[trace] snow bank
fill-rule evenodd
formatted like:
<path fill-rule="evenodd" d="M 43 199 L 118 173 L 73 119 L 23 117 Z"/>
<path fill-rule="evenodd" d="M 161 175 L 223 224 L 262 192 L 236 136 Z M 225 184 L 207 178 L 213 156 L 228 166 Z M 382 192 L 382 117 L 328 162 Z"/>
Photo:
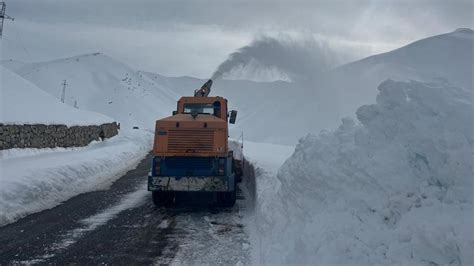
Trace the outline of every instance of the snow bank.
<path fill-rule="evenodd" d="M 121 133 L 117 136 L 99 143 L 93 143 L 84 148 L 69 150 L 64 149 L 58 152 L 52 152 L 48 150 L 44 152 L 35 152 L 32 156 L 28 156 L 22 151 L 16 156 L 11 152 L 4 158 L 0 159 L 0 225 L 12 222 L 29 214 L 53 207 L 66 200 L 81 193 L 105 188 L 123 174 L 126 170 L 134 168 L 146 155 L 151 147 L 153 134 L 143 131 L 135 130 Z"/>
<path fill-rule="evenodd" d="M 62 147 L 48 148 L 15 148 L 4 150 L 0 150 L 0 159 L 10 159 L 15 158 L 26 157 L 43 154 L 48 153 L 56 153 L 65 152 L 78 151 L 86 149 L 89 149 L 93 145 L 98 143 L 102 143 L 99 141 L 92 141 L 88 146 L 80 147 L 70 147 L 66 148 Z"/>
<path fill-rule="evenodd" d="M 294 146 L 274 144 L 270 143 L 261 143 L 250 141 L 245 141 L 243 151 L 246 158 L 253 164 L 255 168 L 260 169 L 260 171 L 265 171 L 275 176 L 280 167 L 285 161 L 294 151 L 295 147 Z"/>
<path fill-rule="evenodd" d="M 243 157 L 242 143 L 237 140 L 229 140 L 228 144 L 229 146 L 229 150 L 233 152 L 233 157 L 238 160 L 243 160 L 244 155 Z"/>
<path fill-rule="evenodd" d="M 113 122 L 113 119 L 101 114 L 83 110 L 76 109 L 61 102 L 21 77 L 0 65 L 1 86 L 0 123 L 9 124 L 64 124 L 68 126 L 81 125 L 98 125 Z"/>
<path fill-rule="evenodd" d="M 373 264 L 438 265 L 442 264 L 473 265 L 474 237 L 472 233 L 473 217 L 472 199 L 473 185 L 474 132 L 473 127 L 473 96 L 471 91 L 447 86 L 421 83 L 413 81 L 408 83 L 388 80 L 380 85 L 376 104 L 361 107 L 356 111 L 360 126 L 351 119 L 344 119 L 342 124 L 335 132 L 324 132 L 317 136 L 311 135 L 301 139 L 294 153 L 280 169 L 273 190 L 264 190 L 259 196 L 256 218 L 258 236 L 254 238 L 256 264 Z"/>

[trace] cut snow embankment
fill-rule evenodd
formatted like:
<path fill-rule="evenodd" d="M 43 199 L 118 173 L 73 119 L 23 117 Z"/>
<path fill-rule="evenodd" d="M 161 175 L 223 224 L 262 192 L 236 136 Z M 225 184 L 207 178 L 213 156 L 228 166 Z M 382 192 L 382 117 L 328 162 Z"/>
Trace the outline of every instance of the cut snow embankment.
<path fill-rule="evenodd" d="M 255 220 L 256 228 L 253 240 L 255 263 L 273 265 L 284 264 L 348 264 L 369 265 L 373 264 L 442 265 L 473 265 L 474 237 L 472 233 L 473 217 L 472 199 L 473 191 L 473 160 L 474 156 L 473 103 L 473 92 L 444 85 L 387 81 L 380 85 L 376 104 L 360 107 L 356 113 L 361 125 L 356 125 L 352 119 L 344 119 L 342 125 L 334 132 L 308 136 L 301 139 L 294 153 L 280 169 L 276 179 L 272 179 L 275 189 L 262 191 L 259 195 Z"/>
<path fill-rule="evenodd" d="M 22 124 L 44 124 L 48 125 L 57 124 L 69 126 L 76 126 L 99 125 L 113 122 L 113 119 L 101 114 L 84 110 L 76 109 L 59 101 L 30 82 L 26 80 L 2 66 L 0 66 L 0 75 L 1 79 L 0 86 L 0 123 L 21 125 Z"/>
<path fill-rule="evenodd" d="M 295 147 L 293 146 L 280 145 L 267 143 L 261 143 L 249 141 L 245 141 L 243 150 L 246 160 L 250 162 L 253 166 L 255 171 L 255 201 L 257 204 L 258 208 L 257 212 L 272 213 L 271 207 L 272 199 L 264 197 L 263 199 L 260 199 L 261 195 L 269 195 L 280 189 L 280 183 L 277 179 L 276 174 L 278 170 L 285 161 L 294 151 Z M 261 239 L 260 227 L 270 224 L 268 222 L 257 227 L 256 223 L 261 221 L 261 215 L 255 212 L 246 214 L 246 229 L 248 232 L 252 247 L 252 252 L 254 259 L 258 255 L 256 251 L 262 249 L 258 246 L 261 244 L 260 237 Z M 257 209 L 254 205 L 251 209 Z M 259 265 L 257 261 L 254 265 Z"/>
<path fill-rule="evenodd" d="M 106 188 L 126 171 L 135 167 L 146 155 L 149 151 L 152 143 L 153 133 L 136 130 L 121 132 L 117 136 L 102 142 L 95 142 L 86 147 L 80 148 L 70 148 L 57 149 L 52 153 L 50 149 L 40 150 L 29 149 L 31 156 L 27 155 L 25 151 L 19 151 L 19 155 L 12 151 L 2 151 L 2 157 L 0 161 L 0 225 L 12 222 L 29 214 L 53 207 L 70 198 L 81 193 Z"/>
<path fill-rule="evenodd" d="M 275 191 L 279 189 L 279 183 L 276 179 L 276 174 L 279 168 L 294 151 L 294 146 L 290 146 L 266 143 L 261 143 L 249 141 L 245 141 L 243 150 L 246 160 L 252 164 L 255 170 L 256 197 L 257 197 L 256 201 L 259 202 L 258 195 L 265 195 L 269 191 Z M 267 205 L 263 203 L 259 206 L 265 209 Z M 252 231 L 249 236 L 253 237 L 254 233 Z M 251 217 L 252 222 L 254 217 Z"/>
<path fill-rule="evenodd" d="M 257 170 L 262 171 L 268 172 L 270 174 L 276 174 L 280 167 L 285 161 L 293 152 L 295 147 L 294 146 L 274 144 L 268 143 L 261 143 L 250 141 L 245 141 L 243 150 L 247 160 L 251 162 Z"/>

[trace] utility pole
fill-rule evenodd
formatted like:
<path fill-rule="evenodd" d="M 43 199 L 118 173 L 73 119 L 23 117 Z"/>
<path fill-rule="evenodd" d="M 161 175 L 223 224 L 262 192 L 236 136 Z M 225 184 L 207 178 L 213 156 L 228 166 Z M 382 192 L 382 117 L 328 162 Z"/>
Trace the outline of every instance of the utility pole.
<path fill-rule="evenodd" d="M 63 86 L 61 98 L 61 102 L 64 103 L 65 101 L 66 86 L 68 85 L 66 81 L 67 80 L 63 80 L 62 86 L 63 84 Z"/>
<path fill-rule="evenodd" d="M 0 2 L 0 38 L 2 35 L 3 29 L 4 19 L 9 19 L 13 21 L 15 19 L 9 16 L 5 13 L 6 9 L 6 3 L 4 2 Z"/>

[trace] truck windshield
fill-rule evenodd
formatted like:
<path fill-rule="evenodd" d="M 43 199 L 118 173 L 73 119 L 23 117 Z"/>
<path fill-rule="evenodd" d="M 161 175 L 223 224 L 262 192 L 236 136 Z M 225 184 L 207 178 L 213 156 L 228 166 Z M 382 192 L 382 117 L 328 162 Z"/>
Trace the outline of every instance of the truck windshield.
<path fill-rule="evenodd" d="M 210 103 L 201 104 L 201 103 L 195 104 L 197 103 L 192 103 L 194 104 L 184 104 L 184 113 L 189 113 L 196 112 L 200 114 L 215 114 L 215 109 L 218 108 L 218 107 Z"/>

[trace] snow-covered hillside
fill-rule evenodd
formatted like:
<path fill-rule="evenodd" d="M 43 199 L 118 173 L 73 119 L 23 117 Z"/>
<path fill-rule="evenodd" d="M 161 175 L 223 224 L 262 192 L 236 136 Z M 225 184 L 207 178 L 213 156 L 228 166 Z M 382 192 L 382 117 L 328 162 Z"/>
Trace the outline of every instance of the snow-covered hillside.
<path fill-rule="evenodd" d="M 442 83 L 448 86 L 457 86 L 473 91 L 474 33 L 471 29 L 460 29 L 452 32 L 422 39 L 392 51 L 362 59 L 330 70 L 325 76 L 311 84 L 303 84 L 296 86 L 299 90 L 292 99 L 299 102 L 301 107 L 297 109 L 300 115 L 304 116 L 312 132 L 316 133 L 324 129 L 335 129 L 343 117 L 348 116 L 354 117 L 355 111 L 359 106 L 373 103 L 377 92 L 377 86 L 386 79 L 404 81 L 417 80 L 425 82 L 433 82 Z"/>
<path fill-rule="evenodd" d="M 383 81 L 387 79 L 402 80 L 407 81 L 412 79 L 429 82 L 445 83 L 473 90 L 474 63 L 474 31 L 470 29 L 459 29 L 455 31 L 423 39 L 389 52 L 369 57 L 337 68 L 331 71 L 326 85 L 328 89 L 337 92 L 335 101 L 345 116 L 353 113 L 358 106 L 372 102 L 377 91 L 376 87 Z"/>
<path fill-rule="evenodd" d="M 376 104 L 362 106 L 356 111 L 360 126 L 347 117 L 336 131 L 310 135 L 300 140 L 294 153 L 279 170 L 277 179 L 270 177 L 257 177 L 257 182 L 273 183 L 274 189 L 264 190 L 260 195 L 255 221 L 257 235 L 254 239 L 256 264 L 273 265 L 283 264 L 414 265 L 473 265 L 474 238 L 472 233 L 473 211 L 472 199 L 474 174 L 472 164 L 474 158 L 473 91 L 444 85 L 415 82 L 397 82 L 388 80 L 380 85 Z"/>
<path fill-rule="evenodd" d="M 395 50 L 385 53 L 369 57 L 337 68 L 342 73 L 349 73 L 354 76 L 358 75 L 360 79 L 368 77 L 378 74 L 391 75 L 395 78 L 399 75 L 408 77 L 412 76 L 435 80 L 446 80 L 455 85 L 467 88 L 471 88 L 473 79 L 474 39 L 474 30 L 466 28 L 461 28 L 449 33 L 439 35 L 427 38 L 417 41 Z M 383 79 L 384 77 L 377 76 L 378 79 Z"/>
<path fill-rule="evenodd" d="M 300 137 L 310 132 L 315 133 L 325 129 L 335 129 L 343 116 L 354 116 L 356 109 L 361 105 L 373 103 L 377 92 L 377 85 L 389 78 L 406 81 L 412 79 L 456 85 L 472 90 L 474 34 L 469 28 L 424 39 L 393 51 L 363 59 L 331 70 L 324 75 L 318 75 L 319 79 L 309 78 L 307 82 L 288 82 L 284 81 L 260 82 L 237 80 L 215 80 L 211 94 L 226 97 L 229 101 L 229 108 L 239 110 L 237 124 L 231 127 L 231 136 L 237 138 L 243 130 L 248 140 L 294 145 Z M 67 79 L 66 102 L 72 106 L 76 100 L 79 108 L 103 113 L 122 123 L 125 128 L 137 125 L 144 128 L 152 128 L 156 119 L 169 115 L 174 108 L 176 99 L 183 95 L 192 95 L 194 89 L 198 88 L 207 80 L 188 77 L 167 77 L 148 72 L 138 72 L 102 54 L 92 54 L 47 62 L 30 64 L 8 60 L 1 61 L 3 65 L 10 68 L 59 99 L 62 90 L 61 83 L 63 79 Z"/>
<path fill-rule="evenodd" d="M 0 66 L 0 75 L 1 79 L 0 94 L 0 122 L 6 124 L 64 124 L 68 126 L 79 125 L 98 125 L 113 122 L 113 119 L 101 114 L 89 111 L 77 109 L 62 103 L 30 82 L 26 80 L 2 66 Z"/>
<path fill-rule="evenodd" d="M 26 63 L 24 62 L 11 59 L 7 59 L 9 60 L 0 60 L 0 64 L 10 70 L 14 72 L 18 71 L 20 69 L 25 66 Z"/>
<path fill-rule="evenodd" d="M 413 79 L 424 81 L 433 81 L 460 86 L 472 90 L 474 37 L 473 30 L 463 29 L 457 31 L 420 40 L 406 46 L 390 52 L 369 57 L 331 70 L 318 80 L 310 77 L 311 83 L 287 82 L 282 81 L 270 82 L 259 82 L 236 80 L 215 80 L 211 94 L 224 96 L 229 99 L 230 108 L 238 109 L 239 113 L 237 124 L 232 127 L 231 135 L 237 137 L 243 130 L 249 140 L 277 143 L 296 144 L 298 138 L 310 132 L 316 133 L 324 129 L 335 129 L 343 116 L 354 116 L 356 109 L 361 105 L 373 103 L 376 95 L 378 84 L 389 78 L 406 81 Z M 180 94 L 189 95 L 192 89 L 201 86 L 206 80 L 189 77 L 165 77 L 158 74 L 142 72 L 146 76 Z"/>
<path fill-rule="evenodd" d="M 228 99 L 229 110 L 233 109 L 238 110 L 238 115 L 236 124 L 230 126 L 230 133 L 231 137 L 238 138 L 243 131 L 247 139 L 252 140 L 276 143 L 291 143 L 296 141 L 296 136 L 300 136 L 311 130 L 304 124 L 301 117 L 295 116 L 295 111 L 300 106 L 292 100 L 296 89 L 292 83 L 282 81 L 268 82 L 259 82 L 239 80 L 215 80 L 211 89 L 211 95 L 215 95 L 222 96 Z M 193 89 L 201 87 L 205 80 L 189 77 L 165 77 L 158 74 L 143 72 L 143 74 L 148 76 L 153 80 L 168 87 L 182 95 L 192 95 Z"/>
<path fill-rule="evenodd" d="M 57 98 L 61 98 L 63 80 L 67 80 L 66 95 L 66 103 L 73 106 L 77 103 L 78 108 L 106 114 L 122 124 L 122 128 L 129 128 L 133 126 L 139 126 L 143 128 L 153 128 L 155 120 L 159 117 L 170 114 L 178 95 L 157 83 L 138 73 L 127 66 L 105 55 L 97 53 L 46 62 L 42 62 L 29 64 L 7 60 L 1 61 L 5 67 L 9 67 L 23 77 Z"/>

